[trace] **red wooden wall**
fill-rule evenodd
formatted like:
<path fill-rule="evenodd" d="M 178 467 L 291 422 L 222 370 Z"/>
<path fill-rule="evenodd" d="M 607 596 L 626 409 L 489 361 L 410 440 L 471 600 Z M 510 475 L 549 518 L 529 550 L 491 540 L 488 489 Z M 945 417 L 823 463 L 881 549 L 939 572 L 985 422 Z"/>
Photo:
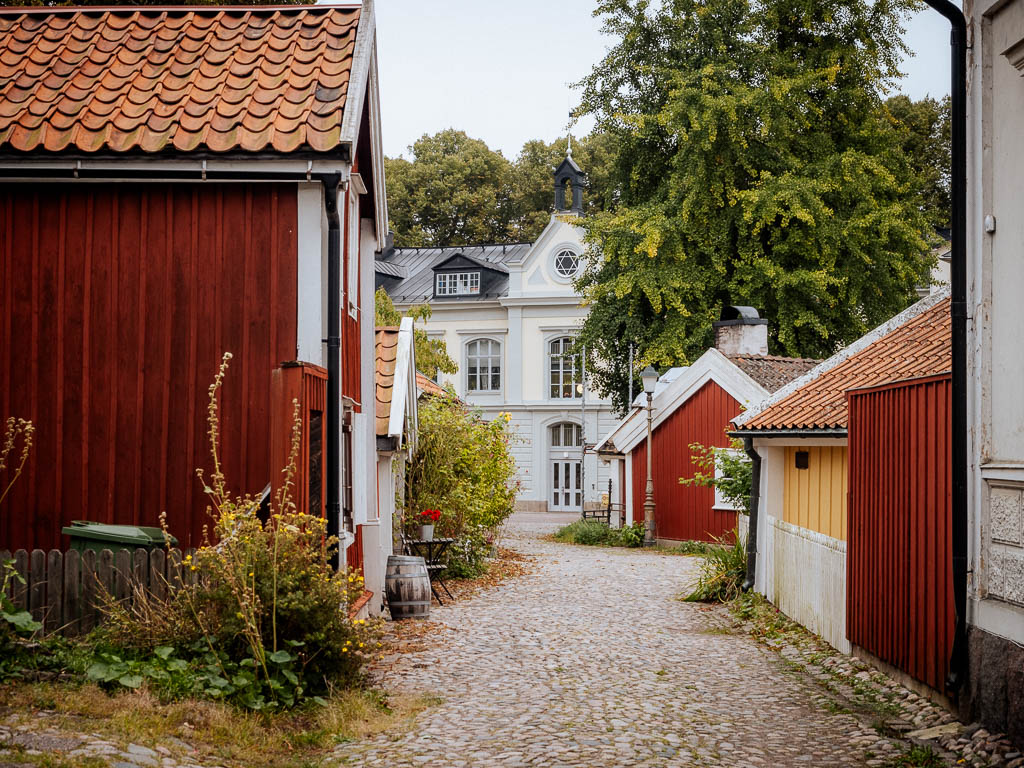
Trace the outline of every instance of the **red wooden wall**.
<path fill-rule="evenodd" d="M 660 539 L 710 541 L 712 536 L 721 536 L 735 528 L 737 518 L 736 512 L 713 510 L 715 491 L 711 488 L 680 485 L 679 478 L 693 476 L 697 469 L 691 458 L 690 444 L 697 443 L 707 446 L 728 447 L 729 439 L 725 433 L 731 419 L 740 413 L 740 404 L 712 380 L 706 384 L 655 429 L 652 435 L 654 496 L 656 507 L 656 532 Z M 643 505 L 646 493 L 646 443 L 645 439 L 632 451 L 633 520 L 643 520 Z"/>
<path fill-rule="evenodd" d="M 352 258 L 360 258 L 360 254 L 351 252 L 350 241 L 347 235 L 351 227 L 359 227 L 358 217 L 352 217 L 349 213 L 348 196 L 354 193 L 350 190 L 341 198 L 344 202 L 343 231 L 343 272 L 345 297 L 342 309 L 342 394 L 360 406 L 354 410 L 361 411 L 362 399 L 360 370 L 363 362 L 361 352 L 361 342 L 360 338 L 362 314 L 365 308 L 369 312 L 372 321 L 374 309 L 372 297 L 361 297 L 359 284 L 349 285 L 349 263 Z M 353 316 L 349 310 L 349 297 L 354 294 L 360 310 Z M 373 365 L 373 358 L 368 356 L 367 365 Z M 363 265 L 359 264 L 357 273 L 361 274 Z M 369 301 L 368 309 L 362 306 L 364 301 Z"/>
<path fill-rule="evenodd" d="M 936 690 L 943 691 L 955 624 L 951 565 L 950 376 L 945 374 L 849 393 L 849 490 L 847 630 L 849 640 Z"/>
<path fill-rule="evenodd" d="M 0 510 L 0 548 L 63 546 L 60 528 L 73 519 L 155 525 L 165 509 L 171 529 L 185 547 L 199 543 L 207 505 L 194 468 L 209 466 L 206 414 L 207 392 L 224 350 L 234 355 L 222 395 L 221 451 L 226 476 L 233 489 L 257 492 L 270 480 L 271 371 L 296 354 L 297 202 L 295 185 L 203 184 L 71 184 L 0 185 L 0 414 L 30 418 L 36 425 L 36 445 L 26 471 Z"/>

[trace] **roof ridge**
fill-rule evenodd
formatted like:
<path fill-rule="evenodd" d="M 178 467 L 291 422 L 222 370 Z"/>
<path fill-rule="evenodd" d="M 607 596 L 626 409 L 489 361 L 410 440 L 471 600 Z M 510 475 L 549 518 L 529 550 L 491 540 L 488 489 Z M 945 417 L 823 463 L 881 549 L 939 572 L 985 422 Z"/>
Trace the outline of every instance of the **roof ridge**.
<path fill-rule="evenodd" d="M 730 359 L 747 359 L 756 360 L 779 361 L 804 362 L 821 362 L 824 358 L 816 358 L 794 357 L 779 355 L 732 354 L 724 356 Z"/>

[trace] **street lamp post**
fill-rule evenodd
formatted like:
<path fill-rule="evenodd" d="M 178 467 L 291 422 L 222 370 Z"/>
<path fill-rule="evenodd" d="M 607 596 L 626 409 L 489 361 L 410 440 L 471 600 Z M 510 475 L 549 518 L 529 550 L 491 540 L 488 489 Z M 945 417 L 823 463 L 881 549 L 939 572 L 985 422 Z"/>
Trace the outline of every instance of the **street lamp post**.
<path fill-rule="evenodd" d="M 653 394 L 659 377 L 657 371 L 649 365 L 641 374 L 644 391 L 647 397 L 647 436 L 646 447 L 647 469 L 646 492 L 644 506 L 644 546 L 653 546 L 656 540 L 655 505 L 653 494 L 654 490 L 652 472 L 652 406 Z"/>

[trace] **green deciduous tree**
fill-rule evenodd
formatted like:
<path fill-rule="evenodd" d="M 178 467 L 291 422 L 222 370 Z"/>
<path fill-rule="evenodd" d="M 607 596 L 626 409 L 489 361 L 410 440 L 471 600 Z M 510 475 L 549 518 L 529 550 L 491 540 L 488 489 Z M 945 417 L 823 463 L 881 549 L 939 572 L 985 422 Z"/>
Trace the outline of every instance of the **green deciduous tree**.
<path fill-rule="evenodd" d="M 940 100 L 929 98 L 914 101 L 902 94 L 889 98 L 884 104 L 901 137 L 903 149 L 912 167 L 919 177 L 922 208 L 931 223 L 938 227 L 950 227 L 950 160 L 951 140 L 950 101 L 948 95 Z"/>
<path fill-rule="evenodd" d="M 548 223 L 554 202 L 553 171 L 566 155 L 568 140 L 562 137 L 549 144 L 539 139 L 526 142 L 514 162 L 460 131 L 448 130 L 424 136 L 410 147 L 411 159 L 393 158 L 386 159 L 389 211 L 396 247 L 443 247 L 485 243 L 533 242 Z M 614 145 L 608 136 L 595 135 L 573 140 L 573 157 L 588 175 L 589 186 L 584 198 L 588 213 L 605 209 L 614 197 L 609 182 L 614 156 Z"/>
<path fill-rule="evenodd" d="M 578 284 L 592 310 L 583 330 L 595 383 L 623 409 L 629 381 L 627 350 L 630 342 L 638 348 L 636 371 L 649 363 L 661 368 L 694 360 L 711 343 L 711 324 L 724 304 L 750 304 L 771 321 L 771 350 L 792 355 L 823 357 L 905 307 L 928 270 L 927 221 L 920 208 L 919 180 L 903 151 L 901 133 L 882 107 L 882 93 L 898 75 L 902 18 L 911 0 L 707 0 L 603 0 L 597 5 L 607 32 L 619 40 L 585 80 L 582 111 L 595 115 L 598 129 L 616 141 L 616 207 L 586 218 L 592 259 Z"/>
<path fill-rule="evenodd" d="M 417 369 L 435 380 L 439 372 L 454 374 L 458 371 L 456 362 L 448 355 L 446 345 L 443 339 L 431 339 L 424 329 L 414 327 L 414 351 Z M 403 318 L 382 286 L 375 293 L 375 326 L 399 326 Z M 431 308 L 427 303 L 409 308 L 408 316 L 417 321 L 427 321 L 431 314 Z"/>

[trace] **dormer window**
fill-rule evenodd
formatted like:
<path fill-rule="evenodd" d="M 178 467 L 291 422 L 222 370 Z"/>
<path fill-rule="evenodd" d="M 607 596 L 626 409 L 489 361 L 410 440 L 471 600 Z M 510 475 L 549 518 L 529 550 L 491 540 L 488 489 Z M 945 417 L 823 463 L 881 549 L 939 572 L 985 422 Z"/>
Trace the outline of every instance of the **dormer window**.
<path fill-rule="evenodd" d="M 480 272 L 454 272 L 450 273 L 438 273 L 435 278 L 435 296 L 475 295 L 480 293 Z"/>

